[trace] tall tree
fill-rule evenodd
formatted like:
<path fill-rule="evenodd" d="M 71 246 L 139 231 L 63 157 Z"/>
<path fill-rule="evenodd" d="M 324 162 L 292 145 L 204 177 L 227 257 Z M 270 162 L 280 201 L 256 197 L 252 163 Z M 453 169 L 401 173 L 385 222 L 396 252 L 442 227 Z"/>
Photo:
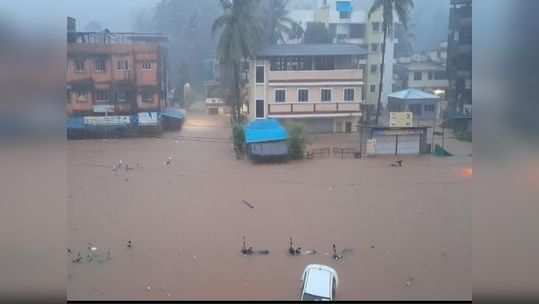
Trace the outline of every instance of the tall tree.
<path fill-rule="evenodd" d="M 383 22 L 382 23 L 383 34 L 382 49 L 382 58 L 379 88 L 375 122 L 378 124 L 380 114 L 382 93 L 384 74 L 384 70 L 387 35 L 393 33 L 394 17 L 394 12 L 395 12 L 400 22 L 406 30 L 408 28 L 408 24 L 410 13 L 410 11 L 414 6 L 413 0 L 375 0 L 368 13 L 369 19 L 377 10 L 382 9 Z"/>
<path fill-rule="evenodd" d="M 233 83 L 232 98 L 233 118 L 236 122 L 240 121 L 241 97 L 241 82 L 242 64 L 244 60 L 254 58 L 256 50 L 261 44 L 263 36 L 263 31 L 259 16 L 256 15 L 260 4 L 260 0 L 220 0 L 224 13 L 215 20 L 212 27 L 212 33 L 220 32 L 217 48 L 217 58 L 221 64 L 232 68 Z"/>
<path fill-rule="evenodd" d="M 290 39 L 298 39 L 302 37 L 303 33 L 302 27 L 294 20 L 287 16 L 289 12 L 287 8 L 290 0 L 275 0 L 264 2 L 263 11 L 265 17 L 264 20 L 264 26 L 266 33 L 265 37 L 266 43 L 273 44 L 282 43 L 286 42 L 285 36 Z"/>

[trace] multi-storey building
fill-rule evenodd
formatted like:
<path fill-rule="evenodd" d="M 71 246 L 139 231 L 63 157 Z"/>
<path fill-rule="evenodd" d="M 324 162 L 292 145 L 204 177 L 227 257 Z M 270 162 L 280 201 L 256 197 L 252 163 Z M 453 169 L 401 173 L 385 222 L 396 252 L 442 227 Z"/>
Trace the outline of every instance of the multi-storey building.
<path fill-rule="evenodd" d="M 318 7 L 314 10 L 291 10 L 290 17 L 295 20 L 305 29 L 310 22 L 320 22 L 326 24 L 333 39 L 333 43 L 347 43 L 359 45 L 370 52 L 363 62 L 361 67 L 365 72 L 364 78 L 365 92 L 365 102 L 372 105 L 377 104 L 380 81 L 380 72 L 382 60 L 382 48 L 383 36 L 382 23 L 383 19 L 381 10 L 375 11 L 369 19 L 367 12 L 355 9 L 350 1 L 322 0 Z M 391 76 L 393 72 L 395 45 L 399 41 L 394 38 L 395 34 L 401 27 L 399 23 L 395 23 L 392 35 L 388 36 L 386 47 L 384 70 L 384 80 L 382 94 L 382 104 L 387 105 L 387 95 L 391 93 L 393 81 Z M 289 41 L 289 43 L 299 43 L 299 39 Z"/>
<path fill-rule="evenodd" d="M 355 132 L 360 114 L 360 104 L 365 101 L 363 74 L 360 63 L 367 55 L 366 50 L 357 45 L 349 44 L 285 44 L 266 47 L 259 52 L 255 60 L 251 61 L 248 86 L 249 90 L 249 119 L 275 118 L 284 122 L 293 121 L 304 124 L 308 132 L 315 133 L 346 132 Z"/>
<path fill-rule="evenodd" d="M 67 103 L 66 108 L 71 127 L 83 129 L 88 126 L 97 127 L 127 127 L 131 126 L 140 127 L 150 126 L 158 127 L 159 121 L 158 117 L 167 105 L 167 72 L 166 68 L 167 50 L 163 44 L 168 38 L 160 34 L 126 33 L 113 33 L 107 30 L 100 32 L 79 32 L 75 30 L 74 20 L 70 18 L 68 34 L 66 78 L 67 84 Z"/>
<path fill-rule="evenodd" d="M 472 105 L 472 0 L 452 0 L 450 10 L 447 68 L 449 83 L 448 97 L 449 107 L 449 117 L 458 118 L 466 124 L 466 128 L 471 129 Z"/>

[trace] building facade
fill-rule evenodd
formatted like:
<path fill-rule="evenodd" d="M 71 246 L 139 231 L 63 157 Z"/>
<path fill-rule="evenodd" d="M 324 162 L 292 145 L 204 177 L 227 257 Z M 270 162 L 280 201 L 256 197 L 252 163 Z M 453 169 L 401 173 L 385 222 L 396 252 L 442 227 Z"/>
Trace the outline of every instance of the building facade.
<path fill-rule="evenodd" d="M 450 6 L 449 37 L 448 46 L 447 70 L 449 81 L 448 99 L 449 105 L 449 117 L 462 117 L 471 119 L 472 113 L 472 0 L 452 0 Z"/>
<path fill-rule="evenodd" d="M 81 118 L 86 125 L 103 126 L 131 124 L 136 123 L 140 126 L 158 126 L 158 113 L 164 110 L 167 105 L 167 51 L 163 43 L 167 40 L 165 36 L 158 34 L 126 33 L 112 33 L 107 30 L 100 32 L 77 32 L 74 28 L 71 20 L 71 28 L 68 33 L 66 77 L 67 87 L 67 98 L 66 111 L 69 118 Z"/>
<path fill-rule="evenodd" d="M 383 38 L 382 23 L 383 19 L 381 10 L 375 11 L 369 19 L 366 11 L 355 9 L 351 1 L 323 0 L 315 10 L 291 10 L 290 17 L 296 21 L 305 29 L 310 22 L 320 22 L 325 24 L 328 28 L 330 33 L 333 38 L 333 43 L 343 43 L 359 45 L 368 51 L 368 55 L 360 64 L 365 73 L 363 79 L 364 81 L 365 103 L 375 105 L 378 100 L 378 93 L 380 82 L 380 74 L 382 59 L 382 46 Z M 394 38 L 394 34 L 400 29 L 401 25 L 397 22 L 394 26 L 394 30 L 387 40 L 385 56 L 384 75 L 393 75 L 393 66 L 395 62 L 395 45 L 399 41 Z M 392 92 L 393 80 L 391 76 L 384 78 L 382 94 L 382 104 L 387 105 L 387 95 Z M 292 40 L 288 43 L 299 43 L 299 40 Z M 397 17 L 394 18 L 398 21 Z"/>
<path fill-rule="evenodd" d="M 307 132 L 316 133 L 355 132 L 360 114 L 360 104 L 365 101 L 363 73 L 359 63 L 366 58 L 366 51 L 357 45 L 345 44 L 324 44 L 316 45 L 288 44 L 270 46 L 260 51 L 255 59 L 250 64 L 248 85 L 249 93 L 249 119 L 276 118 L 285 123 L 292 121 L 304 124 Z"/>

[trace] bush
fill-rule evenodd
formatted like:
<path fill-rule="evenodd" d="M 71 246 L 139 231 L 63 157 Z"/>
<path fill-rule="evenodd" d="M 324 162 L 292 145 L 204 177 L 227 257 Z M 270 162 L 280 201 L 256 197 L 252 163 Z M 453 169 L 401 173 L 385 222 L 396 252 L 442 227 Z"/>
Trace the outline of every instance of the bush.
<path fill-rule="evenodd" d="M 289 135 L 288 144 L 288 151 L 290 159 L 296 160 L 303 159 L 305 154 L 306 144 L 304 133 L 304 129 L 303 125 L 299 124 L 292 123 L 287 125 Z"/>
<path fill-rule="evenodd" d="M 236 151 L 243 152 L 243 148 L 245 143 L 245 135 L 243 126 L 237 123 L 233 125 L 233 141 L 234 147 Z"/>

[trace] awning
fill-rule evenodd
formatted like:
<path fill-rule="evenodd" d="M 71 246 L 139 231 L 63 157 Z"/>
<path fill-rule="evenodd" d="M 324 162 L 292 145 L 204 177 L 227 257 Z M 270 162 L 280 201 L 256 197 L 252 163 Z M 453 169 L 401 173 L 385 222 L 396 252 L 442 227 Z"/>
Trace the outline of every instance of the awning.
<path fill-rule="evenodd" d="M 283 141 L 288 139 L 288 132 L 281 125 L 278 120 L 272 119 L 260 119 L 250 122 L 245 128 L 245 136 L 247 144 L 278 141 Z"/>
<path fill-rule="evenodd" d="M 336 8 L 338 12 L 352 13 L 352 6 L 350 1 L 337 1 L 336 4 Z"/>
<path fill-rule="evenodd" d="M 182 120 L 185 118 L 185 114 L 181 110 L 173 108 L 166 108 L 165 110 L 161 112 L 161 115 L 165 117 L 170 118 Z"/>

